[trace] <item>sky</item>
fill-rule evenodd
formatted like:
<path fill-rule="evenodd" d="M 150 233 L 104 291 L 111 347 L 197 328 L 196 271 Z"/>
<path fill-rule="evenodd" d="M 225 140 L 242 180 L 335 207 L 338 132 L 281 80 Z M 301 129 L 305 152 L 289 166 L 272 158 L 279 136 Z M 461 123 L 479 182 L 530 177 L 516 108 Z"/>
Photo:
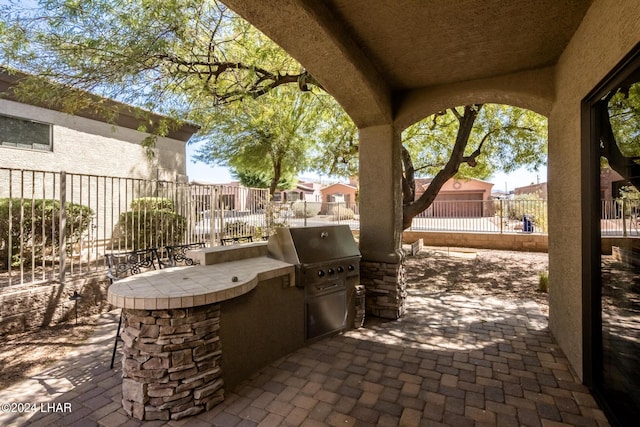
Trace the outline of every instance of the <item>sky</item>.
<path fill-rule="evenodd" d="M 201 181 L 219 184 L 228 183 L 234 180 L 227 168 L 223 167 L 213 167 L 204 163 L 193 161 L 193 156 L 197 149 L 199 144 L 187 144 L 186 150 L 187 160 L 187 174 L 190 181 Z M 530 172 L 523 168 L 509 174 L 499 173 L 486 180 L 494 184 L 494 190 L 499 191 L 512 191 L 514 188 L 545 182 L 547 181 L 547 169 L 544 167 L 537 172 Z M 321 178 L 310 174 L 304 174 L 312 178 Z"/>

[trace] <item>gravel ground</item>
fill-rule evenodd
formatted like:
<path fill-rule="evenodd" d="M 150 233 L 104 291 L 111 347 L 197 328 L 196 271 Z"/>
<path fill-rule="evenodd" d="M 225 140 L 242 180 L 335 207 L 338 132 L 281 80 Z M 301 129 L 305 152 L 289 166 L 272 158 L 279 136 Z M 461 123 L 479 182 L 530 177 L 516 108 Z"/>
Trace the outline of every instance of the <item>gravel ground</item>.
<path fill-rule="evenodd" d="M 544 253 L 519 252 L 481 249 L 446 248 L 424 247 L 418 254 L 407 258 L 406 269 L 409 291 L 418 287 L 429 292 L 438 293 L 443 291 L 468 295 L 529 299 L 536 301 L 544 313 L 548 315 L 548 294 L 538 290 L 541 272 L 548 272 L 548 254 Z"/>

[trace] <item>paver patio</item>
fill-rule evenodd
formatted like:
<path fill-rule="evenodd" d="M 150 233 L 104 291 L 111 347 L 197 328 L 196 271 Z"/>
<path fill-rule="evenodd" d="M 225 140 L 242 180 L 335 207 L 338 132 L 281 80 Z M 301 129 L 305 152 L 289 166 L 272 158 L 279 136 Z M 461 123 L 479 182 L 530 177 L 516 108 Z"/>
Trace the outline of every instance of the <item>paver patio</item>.
<path fill-rule="evenodd" d="M 586 387 L 580 384 L 571 371 L 567 360 L 547 329 L 547 319 L 536 302 L 526 300 L 472 297 L 449 292 L 430 292 L 410 287 L 406 316 L 397 321 L 369 320 L 364 328 L 322 340 L 289 355 L 267 366 L 233 392 L 227 392 L 225 402 L 208 412 L 180 420 L 141 422 L 127 417 L 122 408 L 120 369 L 109 370 L 110 352 L 118 311 L 104 314 L 92 340 L 68 358 L 32 378 L 0 392 L 0 403 L 36 403 L 37 412 L 0 414 L 0 425 L 69 426 L 163 426 L 256 426 L 304 425 L 453 426 L 606 426 L 608 422 Z"/>

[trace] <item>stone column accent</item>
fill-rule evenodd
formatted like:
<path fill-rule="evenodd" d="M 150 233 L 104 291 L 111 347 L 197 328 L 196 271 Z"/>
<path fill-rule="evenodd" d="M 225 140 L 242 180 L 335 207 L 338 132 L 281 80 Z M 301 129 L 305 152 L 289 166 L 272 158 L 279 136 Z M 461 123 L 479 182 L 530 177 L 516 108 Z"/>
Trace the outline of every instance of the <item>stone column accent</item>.
<path fill-rule="evenodd" d="M 123 374 L 123 406 L 128 415 L 141 420 L 176 420 L 208 410 L 224 400 L 220 363 L 221 349 L 219 334 L 220 322 L 220 304 L 212 304 L 204 306 L 184 309 L 160 310 L 143 310 L 123 309 L 124 328 L 121 335 L 123 342 L 122 370 Z"/>
<path fill-rule="evenodd" d="M 393 319 L 397 319 L 404 315 L 407 294 L 404 264 L 404 259 L 397 263 L 392 263 L 363 261 L 360 266 L 361 272 L 361 282 L 366 288 L 366 312 L 372 315 L 384 318 Z"/>

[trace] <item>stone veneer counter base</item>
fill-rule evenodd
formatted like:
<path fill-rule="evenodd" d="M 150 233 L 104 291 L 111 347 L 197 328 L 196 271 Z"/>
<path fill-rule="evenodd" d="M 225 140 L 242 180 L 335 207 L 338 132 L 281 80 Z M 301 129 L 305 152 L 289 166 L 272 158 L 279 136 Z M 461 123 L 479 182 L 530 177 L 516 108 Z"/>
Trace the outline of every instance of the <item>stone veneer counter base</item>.
<path fill-rule="evenodd" d="M 121 336 L 123 343 L 122 371 L 123 377 L 123 408 L 127 414 L 140 420 L 178 420 L 210 409 L 224 399 L 224 385 L 222 368 L 221 307 L 232 300 L 252 311 L 269 310 L 255 296 L 268 290 L 268 296 L 275 292 L 292 292 L 296 295 L 301 294 L 294 286 L 294 265 L 262 256 L 251 258 L 232 260 L 218 264 L 177 267 L 147 272 L 120 280 L 111 285 L 108 292 L 108 300 L 112 304 L 123 308 L 123 329 Z M 242 356 L 242 348 L 234 349 L 234 335 L 245 333 L 241 327 L 232 324 L 227 332 L 231 351 L 227 356 L 234 359 Z M 303 337 L 302 317 L 300 314 L 300 331 L 299 335 Z M 233 250 L 232 254 L 242 256 L 243 251 Z M 281 323 L 289 324 L 292 319 L 285 318 Z M 234 310 L 230 309 L 229 317 L 233 319 Z M 301 299 L 299 305 L 299 310 L 304 309 Z M 247 313 L 239 312 L 245 320 Z"/>

